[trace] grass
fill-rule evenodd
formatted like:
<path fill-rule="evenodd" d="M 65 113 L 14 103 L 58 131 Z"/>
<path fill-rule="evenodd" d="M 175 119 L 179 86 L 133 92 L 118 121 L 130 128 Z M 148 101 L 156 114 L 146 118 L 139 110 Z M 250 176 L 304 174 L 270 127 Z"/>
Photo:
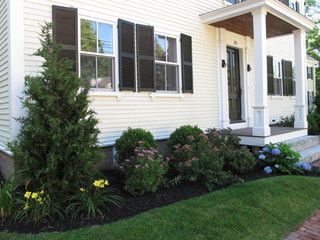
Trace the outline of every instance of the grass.
<path fill-rule="evenodd" d="M 128 239 L 147 239 L 180 240 L 193 239 L 200 240 L 204 239 L 231 240 L 239 239 L 244 240 L 266 240 L 281 239 L 298 225 L 311 216 L 314 211 L 320 208 L 320 178 L 289 176 L 265 179 L 238 185 L 197 198 L 181 202 L 165 207 L 153 210 L 133 218 L 102 226 L 95 226 L 62 233 L 47 233 L 36 235 L 23 235 L 0 232 L 0 240 L 8 239 L 15 240 L 23 239 L 28 240 L 59 240 L 106 239 L 111 240 Z"/>

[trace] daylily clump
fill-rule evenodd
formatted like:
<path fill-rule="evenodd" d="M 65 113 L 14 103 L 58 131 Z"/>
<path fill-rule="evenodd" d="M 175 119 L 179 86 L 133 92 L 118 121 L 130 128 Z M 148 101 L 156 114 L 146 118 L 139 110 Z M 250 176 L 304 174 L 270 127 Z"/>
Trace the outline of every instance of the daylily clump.
<path fill-rule="evenodd" d="M 43 205 L 47 198 L 47 196 L 45 196 L 45 192 L 43 190 L 38 192 L 33 192 L 27 191 L 25 192 L 24 197 L 26 200 L 24 208 L 25 210 L 30 208 L 30 205 L 35 204 Z"/>

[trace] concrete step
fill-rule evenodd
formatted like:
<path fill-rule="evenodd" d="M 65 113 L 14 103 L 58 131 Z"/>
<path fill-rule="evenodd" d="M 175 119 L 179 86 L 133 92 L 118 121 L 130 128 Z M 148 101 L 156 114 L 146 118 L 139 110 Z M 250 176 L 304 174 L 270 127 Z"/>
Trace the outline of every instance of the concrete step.
<path fill-rule="evenodd" d="M 305 136 L 293 139 L 284 142 L 286 143 L 290 145 L 291 145 L 293 150 L 296 151 L 300 152 L 317 146 L 320 145 L 320 137 L 318 136 Z"/>
<path fill-rule="evenodd" d="M 304 162 L 312 163 L 320 159 L 320 145 L 319 145 L 300 151 L 300 153 L 302 158 L 301 161 Z"/>

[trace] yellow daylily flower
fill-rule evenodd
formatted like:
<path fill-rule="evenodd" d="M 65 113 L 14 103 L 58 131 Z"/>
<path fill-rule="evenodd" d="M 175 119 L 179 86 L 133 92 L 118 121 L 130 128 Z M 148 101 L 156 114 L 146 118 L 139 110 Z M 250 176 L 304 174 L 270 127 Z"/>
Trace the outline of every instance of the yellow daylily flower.
<path fill-rule="evenodd" d="M 44 194 L 44 193 L 43 189 L 40 193 L 40 194 Z"/>
<path fill-rule="evenodd" d="M 24 194 L 25 199 L 26 198 L 29 199 L 32 193 L 28 191 Z"/>
<path fill-rule="evenodd" d="M 105 180 L 104 184 L 107 186 L 109 186 L 109 181 L 107 180 Z"/>
<path fill-rule="evenodd" d="M 81 193 L 82 192 L 85 192 L 87 190 L 84 188 L 80 188 Z"/>
<path fill-rule="evenodd" d="M 34 199 L 38 198 L 38 193 L 34 192 L 35 193 L 32 193 L 31 197 Z"/>

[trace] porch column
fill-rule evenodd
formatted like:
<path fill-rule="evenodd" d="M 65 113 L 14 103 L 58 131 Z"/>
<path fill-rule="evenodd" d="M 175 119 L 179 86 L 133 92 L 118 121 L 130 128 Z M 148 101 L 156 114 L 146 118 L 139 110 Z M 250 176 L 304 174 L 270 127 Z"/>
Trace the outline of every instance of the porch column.
<path fill-rule="evenodd" d="M 295 70 L 296 92 L 295 118 L 294 128 L 308 128 L 307 117 L 306 93 L 306 42 L 305 37 L 306 39 L 306 32 L 300 29 L 293 31 L 294 38 L 295 60 Z"/>
<path fill-rule="evenodd" d="M 256 82 L 255 91 L 255 104 L 253 108 L 254 114 L 253 132 L 253 136 L 270 136 L 269 117 L 268 102 L 267 93 L 267 52 L 266 25 L 266 17 L 267 13 L 266 9 L 262 8 L 252 12 L 253 17 L 254 33 L 254 45 L 255 75 L 255 84 Z"/>
<path fill-rule="evenodd" d="M 225 41 L 226 37 L 226 30 L 222 28 L 217 28 L 217 32 L 216 33 L 218 37 L 218 63 L 217 63 L 219 78 L 219 84 L 220 88 L 219 90 L 220 112 L 220 122 L 219 127 L 222 128 L 228 128 L 230 124 L 229 113 L 228 87 L 228 83 L 227 68 L 222 68 L 221 63 L 222 65 L 222 60 L 228 61 L 227 60 L 227 45 Z"/>

